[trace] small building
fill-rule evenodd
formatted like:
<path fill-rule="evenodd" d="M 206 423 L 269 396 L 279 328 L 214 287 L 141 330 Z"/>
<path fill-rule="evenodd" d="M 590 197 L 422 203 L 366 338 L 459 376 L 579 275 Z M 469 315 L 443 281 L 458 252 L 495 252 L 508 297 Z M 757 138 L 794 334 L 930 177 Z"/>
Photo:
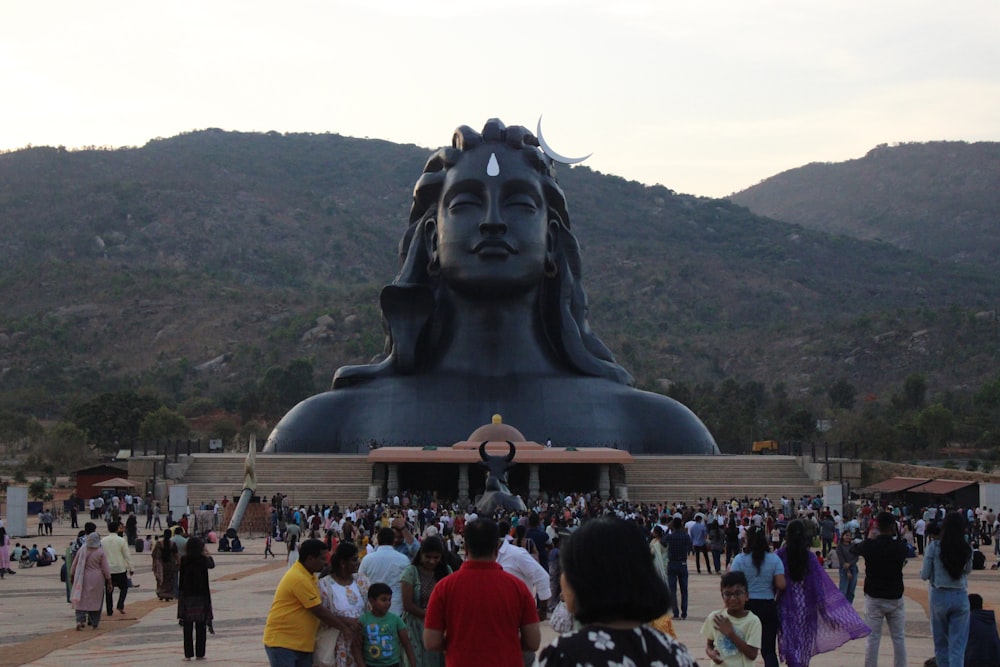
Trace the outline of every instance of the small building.
<path fill-rule="evenodd" d="M 128 469 L 106 464 L 98 465 L 75 471 L 76 481 L 75 493 L 77 498 L 85 500 L 101 495 L 102 489 L 99 484 L 111 478 L 128 478 Z"/>

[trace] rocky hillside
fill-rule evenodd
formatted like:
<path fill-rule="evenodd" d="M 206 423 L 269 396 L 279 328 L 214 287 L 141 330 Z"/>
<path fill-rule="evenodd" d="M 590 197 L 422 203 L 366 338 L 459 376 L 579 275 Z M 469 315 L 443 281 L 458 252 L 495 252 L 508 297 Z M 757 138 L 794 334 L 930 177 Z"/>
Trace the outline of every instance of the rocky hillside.
<path fill-rule="evenodd" d="M 36 147 L 0 155 L 0 408 L 57 417 L 71 401 L 108 389 L 150 387 L 174 401 L 206 394 L 230 406 L 271 367 L 304 357 L 312 362 L 318 386 L 327 386 L 338 365 L 365 362 L 383 348 L 377 292 L 393 279 L 412 188 L 430 149 L 331 135 L 246 134 L 209 130 L 151 142 L 138 149 L 72 151 Z M 590 323 L 643 387 L 664 387 L 670 380 L 694 384 L 730 378 L 786 384 L 791 396 L 822 395 L 835 378 L 847 377 L 864 395 L 896 388 L 908 373 L 926 373 L 933 391 L 976 385 L 996 374 L 998 334 L 994 308 L 1000 300 L 1000 272 L 983 270 L 974 262 L 957 263 L 828 230 L 759 216 L 732 202 L 688 196 L 575 167 L 559 174 L 584 251 L 584 278 L 591 300 Z M 985 181 L 954 209 L 979 210 L 998 190 Z M 884 207 L 901 207 L 894 190 L 908 178 L 900 166 L 885 190 Z M 978 242 L 985 251 L 993 241 L 983 226 Z"/>
<path fill-rule="evenodd" d="M 730 200 L 762 215 L 832 234 L 883 242 L 941 261 L 982 266 L 994 271 L 1000 269 L 1000 143 L 935 142 L 877 146 L 862 158 L 840 163 L 814 163 L 775 175 L 748 189 L 731 196 Z"/>

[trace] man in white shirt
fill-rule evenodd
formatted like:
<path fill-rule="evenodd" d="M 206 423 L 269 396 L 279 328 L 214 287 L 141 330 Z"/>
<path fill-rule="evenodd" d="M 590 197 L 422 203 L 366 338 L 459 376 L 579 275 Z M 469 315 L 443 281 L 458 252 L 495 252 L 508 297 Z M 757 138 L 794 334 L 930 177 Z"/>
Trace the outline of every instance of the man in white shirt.
<path fill-rule="evenodd" d="M 916 538 L 918 554 L 923 557 L 925 543 L 926 525 L 925 521 L 921 516 L 914 525 L 914 533 Z"/>
<path fill-rule="evenodd" d="M 106 590 L 105 596 L 107 616 L 113 615 L 113 589 L 117 587 L 120 591 L 117 605 L 117 609 L 120 614 L 124 614 L 124 606 L 129 587 L 129 579 L 132 575 L 134 570 L 127 541 L 119 533 L 121 522 L 115 521 L 110 524 L 110 534 L 101 539 L 101 544 L 107 556 L 110 568 L 112 588 Z"/>
<path fill-rule="evenodd" d="M 496 561 L 504 571 L 515 576 L 523 582 L 536 598 L 538 605 L 538 613 L 540 622 L 544 620 L 551 595 L 551 587 L 548 573 L 530 553 L 523 548 L 515 546 L 503 538 L 509 535 L 510 525 L 506 522 L 500 522 L 498 526 L 501 537 Z M 523 651 L 524 667 L 530 667 L 534 664 L 535 656 L 534 651 Z"/>
<path fill-rule="evenodd" d="M 359 573 L 367 578 L 369 583 L 385 583 L 392 589 L 392 597 L 390 611 L 400 616 L 403 614 L 403 602 L 401 588 L 401 578 L 403 571 L 410 563 L 410 558 L 396 550 L 394 546 L 395 532 L 392 527 L 383 527 L 377 533 L 378 547 L 362 559 Z"/>

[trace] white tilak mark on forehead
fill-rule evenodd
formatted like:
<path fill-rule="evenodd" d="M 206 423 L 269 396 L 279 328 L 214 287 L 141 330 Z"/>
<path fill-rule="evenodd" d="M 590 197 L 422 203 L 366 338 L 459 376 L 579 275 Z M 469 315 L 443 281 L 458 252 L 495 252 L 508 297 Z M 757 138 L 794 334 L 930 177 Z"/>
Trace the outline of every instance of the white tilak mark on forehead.
<path fill-rule="evenodd" d="M 500 173 L 500 169 L 498 161 L 495 153 L 491 153 L 491 156 L 488 163 L 486 171 L 488 176 L 498 176 Z"/>

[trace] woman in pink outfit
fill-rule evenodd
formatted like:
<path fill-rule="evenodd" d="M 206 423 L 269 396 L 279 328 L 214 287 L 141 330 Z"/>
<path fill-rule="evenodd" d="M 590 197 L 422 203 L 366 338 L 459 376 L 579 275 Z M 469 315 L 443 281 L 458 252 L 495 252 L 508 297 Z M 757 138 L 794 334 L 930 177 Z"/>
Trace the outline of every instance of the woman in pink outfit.
<path fill-rule="evenodd" d="M 112 588 L 110 568 L 107 553 L 102 549 L 100 535 L 96 532 L 87 535 L 85 545 L 78 550 L 70 567 L 71 587 L 71 601 L 76 612 L 76 630 L 81 630 L 87 625 L 97 628 L 100 621 L 102 610 L 105 604 L 105 591 L 110 592 Z"/>

